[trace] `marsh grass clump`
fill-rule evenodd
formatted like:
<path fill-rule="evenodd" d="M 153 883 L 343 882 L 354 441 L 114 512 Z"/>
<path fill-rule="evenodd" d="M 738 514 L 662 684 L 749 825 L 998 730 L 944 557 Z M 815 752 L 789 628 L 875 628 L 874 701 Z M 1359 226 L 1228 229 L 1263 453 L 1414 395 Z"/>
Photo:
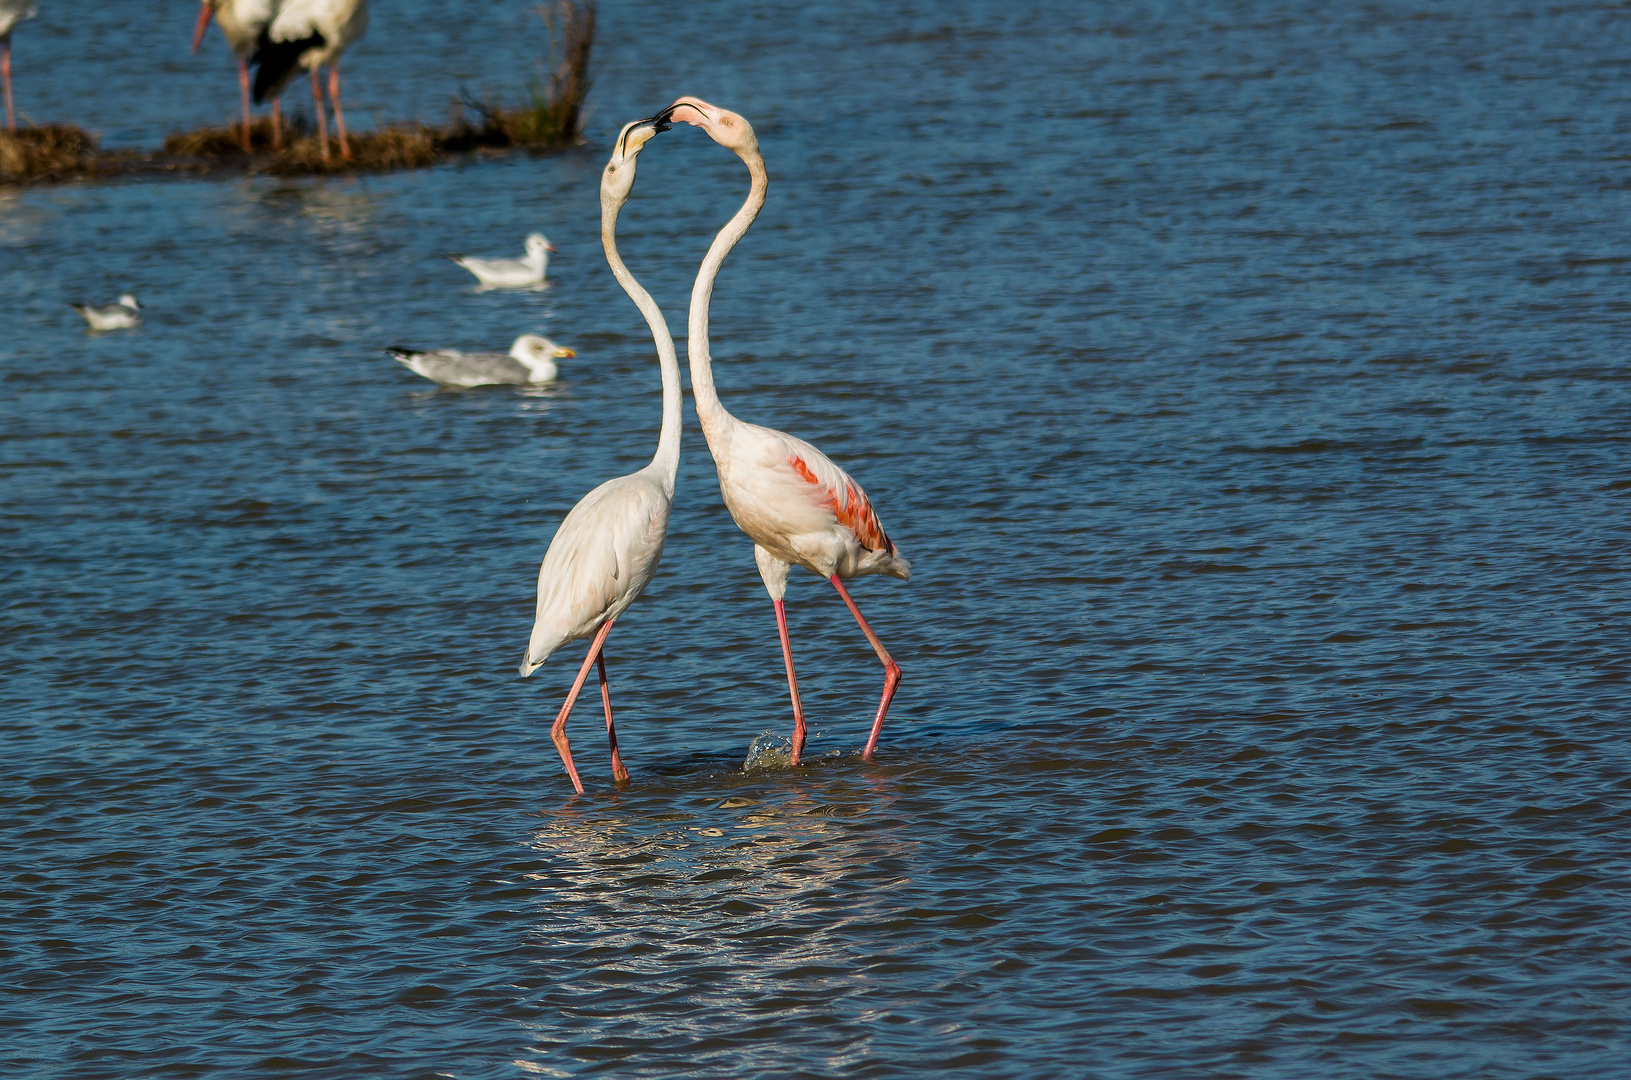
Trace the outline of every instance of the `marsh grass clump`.
<path fill-rule="evenodd" d="M 244 156 L 242 123 L 236 123 L 221 127 L 208 127 L 166 135 L 162 149 L 165 154 L 188 157 Z M 274 149 L 274 125 L 269 116 L 253 120 L 249 128 L 251 153 L 272 153 Z M 307 133 L 310 124 L 303 116 L 292 121 L 286 119 L 283 124 L 281 142 L 288 145 Z"/>
<path fill-rule="evenodd" d="M 596 29 L 597 11 L 595 0 L 556 0 L 537 9 L 549 32 L 548 79 L 533 83 L 529 104 L 512 109 L 466 98 L 464 103 L 482 115 L 483 123 L 480 130 L 500 136 L 511 145 L 539 148 L 550 148 L 577 144 L 583 139 L 584 103 L 592 83 L 590 63 Z"/>
<path fill-rule="evenodd" d="M 347 136 L 353 158 L 348 160 L 341 157 L 336 136 L 330 135 L 330 161 L 323 161 L 321 141 L 315 135 L 305 134 L 292 141 L 272 159 L 266 169 L 277 174 L 340 173 L 352 171 L 384 171 L 428 166 L 437 163 L 444 155 L 442 132 L 426 124 L 408 123 L 392 125 L 371 131 L 353 132 Z"/>
<path fill-rule="evenodd" d="M 22 128 L 14 133 L 0 132 L 0 182 L 23 182 L 64 178 L 85 173 L 94 169 L 97 159 L 97 139 L 77 126 L 61 124 Z"/>

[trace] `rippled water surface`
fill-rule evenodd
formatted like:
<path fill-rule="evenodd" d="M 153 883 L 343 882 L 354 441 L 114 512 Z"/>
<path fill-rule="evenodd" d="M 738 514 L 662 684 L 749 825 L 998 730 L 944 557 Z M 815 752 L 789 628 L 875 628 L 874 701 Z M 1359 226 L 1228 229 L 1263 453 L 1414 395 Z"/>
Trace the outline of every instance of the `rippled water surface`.
<path fill-rule="evenodd" d="M 1595 4 L 656 3 L 606 3 L 589 146 L 364 179 L 138 182 L 0 192 L 0 992 L 0 1062 L 7 1077 L 631 1077 L 1619 1077 L 1631 1058 L 1628 449 L 1631 427 L 1631 20 Z M 738 415 L 811 438 L 863 480 L 916 577 L 857 581 L 855 595 L 907 673 L 874 764 L 857 759 L 882 676 L 833 590 L 800 573 L 788 604 L 815 739 L 806 767 L 742 765 L 791 729 L 774 622 L 746 541 L 727 518 L 693 418 L 664 568 L 608 643 L 630 786 L 613 788 L 591 695 L 571 726 L 589 793 L 574 798 L 547 734 L 583 646 L 518 679 L 537 564 L 560 517 L 587 489 L 650 458 L 660 409 L 649 336 L 599 254 L 596 185 L 611 132 L 687 91 L 738 109 L 756 123 L 773 178 L 768 209 L 723 273 L 713 314 L 720 392 Z M 15 34 L 18 103 L 34 118 L 78 120 L 126 147 L 232 113 L 237 88 L 219 39 L 189 59 L 190 4 L 51 5 Z M 540 36 L 525 4 L 383 2 L 345 67 L 353 120 L 440 115 L 456 90 L 519 95 Z M 682 331 L 690 274 L 747 187 L 740 163 L 685 127 L 650 144 L 621 234 L 625 254 Z M 383 355 L 387 344 L 499 348 L 534 329 L 578 350 L 552 390 L 439 392 Z M 475 294 L 443 251 L 510 252 L 536 227 L 559 247 L 547 292 Z M 91 337 L 63 304 L 134 289 L 149 309 L 140 331 Z"/>

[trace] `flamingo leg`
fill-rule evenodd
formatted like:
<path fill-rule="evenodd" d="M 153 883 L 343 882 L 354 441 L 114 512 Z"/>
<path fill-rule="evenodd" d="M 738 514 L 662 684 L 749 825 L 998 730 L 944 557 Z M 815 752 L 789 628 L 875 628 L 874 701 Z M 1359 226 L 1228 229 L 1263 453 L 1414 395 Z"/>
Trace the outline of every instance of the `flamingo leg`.
<path fill-rule="evenodd" d="M 251 122 L 250 83 L 247 65 L 243 58 L 238 57 L 238 69 L 241 93 L 242 131 L 242 147 L 246 154 L 252 151 L 250 130 Z"/>
<path fill-rule="evenodd" d="M 807 730 L 797 685 L 783 599 L 775 599 L 774 604 L 794 715 L 795 725 L 790 758 L 790 763 L 795 766 L 799 764 L 806 739 Z"/>
<path fill-rule="evenodd" d="M 0 38 L 0 79 L 3 79 L 7 129 L 11 133 L 15 133 L 16 129 L 11 78 L 11 53 L 10 32 Z"/>
<path fill-rule="evenodd" d="M 272 145 L 274 151 L 282 149 L 282 112 L 280 99 L 275 99 L 272 103 L 272 124 L 273 128 Z"/>
<path fill-rule="evenodd" d="M 338 71 L 338 60 L 329 68 L 329 97 L 334 113 L 335 122 L 342 156 L 345 160 L 353 160 L 347 138 L 347 133 L 340 100 L 340 79 Z"/>
<path fill-rule="evenodd" d="M 620 758 L 614 726 L 604 652 L 603 648 L 597 656 L 600 685 L 607 725 L 608 739 L 614 780 L 619 783 L 626 783 L 629 779 L 629 775 Z"/>
<path fill-rule="evenodd" d="M 310 69 L 311 77 L 312 91 L 318 124 L 322 159 L 325 166 L 330 162 L 326 115 L 324 105 L 319 66 L 315 65 Z"/>
<path fill-rule="evenodd" d="M 569 742 L 565 733 L 565 725 L 577 698 L 615 620 L 608 620 L 600 629 L 596 635 L 551 731 L 551 737 L 561 757 L 566 770 L 579 794 L 584 793 L 584 789 L 570 753 Z"/>
<path fill-rule="evenodd" d="M 863 750 L 862 758 L 871 759 L 888 709 L 903 673 L 864 618 L 838 576 L 834 574 L 830 579 L 838 591 L 884 666 L 886 675 L 884 687 L 878 710 L 868 739 Z"/>

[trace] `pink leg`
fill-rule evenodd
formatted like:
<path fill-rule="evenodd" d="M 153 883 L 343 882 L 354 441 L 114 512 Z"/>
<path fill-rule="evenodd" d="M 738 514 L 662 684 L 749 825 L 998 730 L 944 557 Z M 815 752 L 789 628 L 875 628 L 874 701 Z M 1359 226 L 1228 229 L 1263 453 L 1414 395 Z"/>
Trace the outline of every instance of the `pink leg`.
<path fill-rule="evenodd" d="M 606 719 L 614 781 L 625 784 L 629 779 L 629 774 L 620 759 L 612 712 L 603 648 L 597 656 L 601 690 Z"/>
<path fill-rule="evenodd" d="M 785 615 L 784 600 L 778 599 L 773 601 L 776 614 L 795 720 L 795 727 L 792 745 L 790 763 L 795 766 L 799 764 L 806 739 L 806 726 L 797 687 L 788 629 Z"/>
<path fill-rule="evenodd" d="M 16 129 L 12 92 L 11 73 L 11 51 L 10 36 L 9 31 L 0 41 L 0 77 L 3 77 L 7 128 L 8 132 L 15 133 Z"/>
<path fill-rule="evenodd" d="M 250 86 L 247 64 L 239 57 L 238 65 L 241 94 L 242 116 L 242 148 L 247 153 L 252 151 L 250 129 L 251 123 Z"/>
<path fill-rule="evenodd" d="M 272 145 L 274 151 L 282 149 L 282 113 L 280 99 L 274 99 L 272 106 L 273 140 Z"/>
<path fill-rule="evenodd" d="M 328 165 L 330 161 L 330 156 L 327 131 L 327 125 L 319 69 L 316 65 L 311 68 L 312 91 L 317 117 L 323 164 Z"/>
<path fill-rule="evenodd" d="M 572 759 L 568 740 L 564 730 L 567 719 L 605 640 L 611 629 L 614 620 L 610 620 L 601 627 L 596 635 L 551 731 L 551 736 L 577 792 L 582 795 L 584 789 Z"/>
<path fill-rule="evenodd" d="M 334 113 L 335 121 L 342 157 L 347 160 L 352 160 L 352 154 L 349 147 L 344 119 L 340 101 L 340 78 L 338 72 L 338 60 L 330 67 L 329 78 L 329 97 Z"/>
<path fill-rule="evenodd" d="M 857 606 L 836 574 L 830 578 L 884 665 L 886 676 L 885 683 L 878 711 L 868 739 L 863 751 L 863 758 L 871 759 L 875 749 L 886 713 L 902 676 L 901 670 L 861 614 Z"/>

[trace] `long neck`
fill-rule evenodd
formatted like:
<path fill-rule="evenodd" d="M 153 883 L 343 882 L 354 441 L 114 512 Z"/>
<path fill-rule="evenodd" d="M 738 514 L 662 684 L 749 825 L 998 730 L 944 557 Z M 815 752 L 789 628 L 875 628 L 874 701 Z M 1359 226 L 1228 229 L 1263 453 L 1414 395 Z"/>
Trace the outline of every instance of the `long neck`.
<path fill-rule="evenodd" d="M 709 344 L 709 308 L 714 283 L 724 259 L 747 231 L 764 205 L 768 181 L 762 157 L 755 149 L 742 157 L 752 176 L 750 191 L 742 207 L 718 233 L 699 269 L 691 298 L 688 323 L 688 351 L 693 395 L 705 435 L 712 441 L 712 429 L 731 418 L 718 399 L 712 374 Z"/>
<path fill-rule="evenodd" d="M 623 202 L 603 199 L 602 241 L 609 264 L 618 281 L 643 314 L 653 334 L 660 362 L 663 399 L 662 421 L 658 447 L 652 463 L 663 473 L 671 494 L 677 477 L 681 432 L 682 410 L 681 384 L 674 343 L 663 315 L 651 296 L 630 273 L 619 254 L 615 238 L 616 221 Z"/>

